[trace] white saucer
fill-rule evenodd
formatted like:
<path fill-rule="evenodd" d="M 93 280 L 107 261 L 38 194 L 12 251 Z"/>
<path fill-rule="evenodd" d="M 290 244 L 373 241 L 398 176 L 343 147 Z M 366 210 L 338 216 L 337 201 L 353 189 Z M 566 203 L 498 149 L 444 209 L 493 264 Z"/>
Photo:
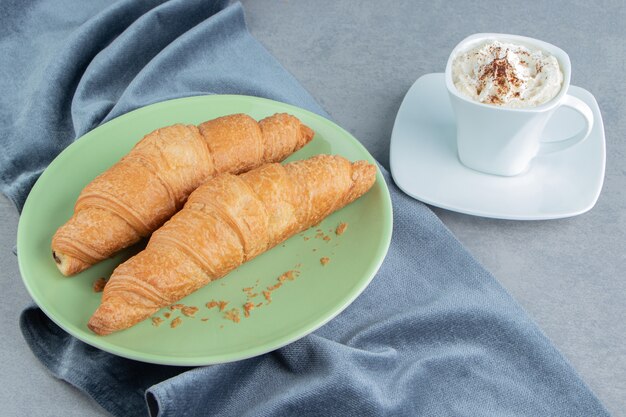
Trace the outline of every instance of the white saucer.
<path fill-rule="evenodd" d="M 581 143 L 561 152 L 542 156 L 535 159 L 526 173 L 513 177 L 504 177 L 481 173 L 463 166 L 457 156 L 454 119 L 445 84 L 443 72 L 421 76 L 408 91 L 397 114 L 392 134 L 390 148 L 390 163 L 392 176 L 399 188 L 412 197 L 429 204 L 457 212 L 486 217 L 519 220 L 536 220 L 568 217 L 584 213 L 595 205 L 603 184 L 605 168 L 605 139 L 603 123 L 597 103 L 592 94 L 582 88 L 571 86 L 569 92 L 589 105 L 594 115 L 594 125 L 590 136 Z M 560 139 L 572 135 L 583 127 L 582 118 L 572 110 L 563 107 L 555 113 L 545 130 L 545 137 Z"/>

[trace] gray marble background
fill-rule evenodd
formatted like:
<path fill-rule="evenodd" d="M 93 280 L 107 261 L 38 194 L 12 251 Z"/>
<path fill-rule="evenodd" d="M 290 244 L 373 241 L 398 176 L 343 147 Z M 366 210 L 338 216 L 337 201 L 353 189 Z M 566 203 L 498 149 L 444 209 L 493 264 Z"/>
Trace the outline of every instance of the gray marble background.
<path fill-rule="evenodd" d="M 336 122 L 357 137 L 384 166 L 388 167 L 389 140 L 396 112 L 406 91 L 420 75 L 443 70 L 450 49 L 465 36 L 477 32 L 505 32 L 536 37 L 557 45 L 569 53 L 573 64 L 572 84 L 588 89 L 597 97 L 604 119 L 607 142 L 607 169 L 604 187 L 598 203 L 590 212 L 570 219 L 529 222 L 484 219 L 433 208 L 437 215 L 520 303 L 566 357 L 614 416 L 626 416 L 626 167 L 626 74 L 626 2 L 622 0 L 596 2 L 584 1 L 552 1 L 530 2 L 493 0 L 477 2 L 432 1 L 264 0 L 243 0 L 250 30 L 324 106 Z M 11 252 L 15 242 L 18 213 L 4 197 L 0 197 L 0 355 L 0 414 L 4 416 L 107 416 L 99 406 L 70 386 L 51 377 L 30 352 L 18 331 L 18 313 L 31 301 L 20 280 L 16 259 Z"/>

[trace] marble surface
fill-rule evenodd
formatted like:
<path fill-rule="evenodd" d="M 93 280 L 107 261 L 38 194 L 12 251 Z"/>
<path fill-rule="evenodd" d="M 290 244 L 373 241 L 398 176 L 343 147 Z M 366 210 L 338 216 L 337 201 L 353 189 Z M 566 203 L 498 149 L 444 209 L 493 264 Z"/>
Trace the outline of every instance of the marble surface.
<path fill-rule="evenodd" d="M 593 92 L 599 103 L 605 123 L 607 143 L 607 171 L 603 191 L 596 206 L 587 214 L 563 220 L 524 222 L 485 219 L 432 208 L 457 237 L 524 307 L 614 416 L 626 416 L 626 187 L 626 99 L 626 49 L 626 5 L 623 0 L 595 2 L 581 1 L 559 1 L 526 3 L 503 1 L 462 2 L 448 1 L 371 1 L 326 0 L 311 2 L 301 0 L 243 0 L 250 31 L 313 94 L 337 122 L 359 139 L 384 166 L 388 167 L 389 140 L 395 116 L 405 92 L 420 75 L 443 70 L 449 50 L 462 38 L 474 32 L 504 32 L 531 36 L 558 45 L 570 54 L 573 67 L 572 83 Z M 20 280 L 16 258 L 12 253 L 19 214 L 5 198 L 0 196 L 0 311 L 4 320 L 0 321 L 0 414 L 8 416 L 108 416 L 96 403 L 70 386 L 51 377 L 30 352 L 20 334 L 17 322 L 21 309 L 31 302 Z"/>

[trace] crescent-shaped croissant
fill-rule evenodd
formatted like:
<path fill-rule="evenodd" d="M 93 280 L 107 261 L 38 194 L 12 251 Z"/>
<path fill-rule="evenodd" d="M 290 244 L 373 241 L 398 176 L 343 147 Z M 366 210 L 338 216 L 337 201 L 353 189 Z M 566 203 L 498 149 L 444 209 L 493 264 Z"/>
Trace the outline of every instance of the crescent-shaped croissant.
<path fill-rule="evenodd" d="M 245 114 L 235 114 L 208 121 L 197 126 L 178 124 L 158 129 L 147 135 L 122 159 L 87 185 L 80 193 L 70 220 L 58 229 L 52 240 L 52 254 L 59 270 L 66 276 L 73 275 L 105 259 L 149 235 L 180 209 L 191 192 L 208 179 L 220 173 L 239 174 L 266 163 L 281 161 L 313 139 L 314 132 L 295 117 L 287 114 L 277 114 L 257 122 Z"/>
<path fill-rule="evenodd" d="M 88 327 L 97 334 L 103 335 L 127 328 L 147 318 L 163 307 L 170 305 L 297 233 L 319 223 L 322 219 L 358 198 L 370 189 L 375 180 L 376 167 L 364 161 L 352 163 L 340 156 L 321 155 L 313 158 L 284 165 L 268 164 L 239 176 L 226 174 L 213 178 L 193 192 L 183 209 L 152 235 L 146 249 L 116 268 L 104 290 L 101 304 L 89 321 Z"/>

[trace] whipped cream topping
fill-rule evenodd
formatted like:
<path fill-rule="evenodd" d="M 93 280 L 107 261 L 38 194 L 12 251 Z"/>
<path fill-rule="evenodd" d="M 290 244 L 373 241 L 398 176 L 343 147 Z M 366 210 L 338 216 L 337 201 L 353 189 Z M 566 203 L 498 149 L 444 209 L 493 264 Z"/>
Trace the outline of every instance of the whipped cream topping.
<path fill-rule="evenodd" d="M 562 88 L 563 80 L 563 75 L 557 59 L 553 56 L 539 49 L 533 49 L 520 45 L 493 40 L 484 43 L 468 51 L 460 53 L 453 61 L 451 70 L 453 83 L 459 92 L 478 102 L 506 107 L 515 108 L 535 107 L 547 102 L 556 96 Z"/>

